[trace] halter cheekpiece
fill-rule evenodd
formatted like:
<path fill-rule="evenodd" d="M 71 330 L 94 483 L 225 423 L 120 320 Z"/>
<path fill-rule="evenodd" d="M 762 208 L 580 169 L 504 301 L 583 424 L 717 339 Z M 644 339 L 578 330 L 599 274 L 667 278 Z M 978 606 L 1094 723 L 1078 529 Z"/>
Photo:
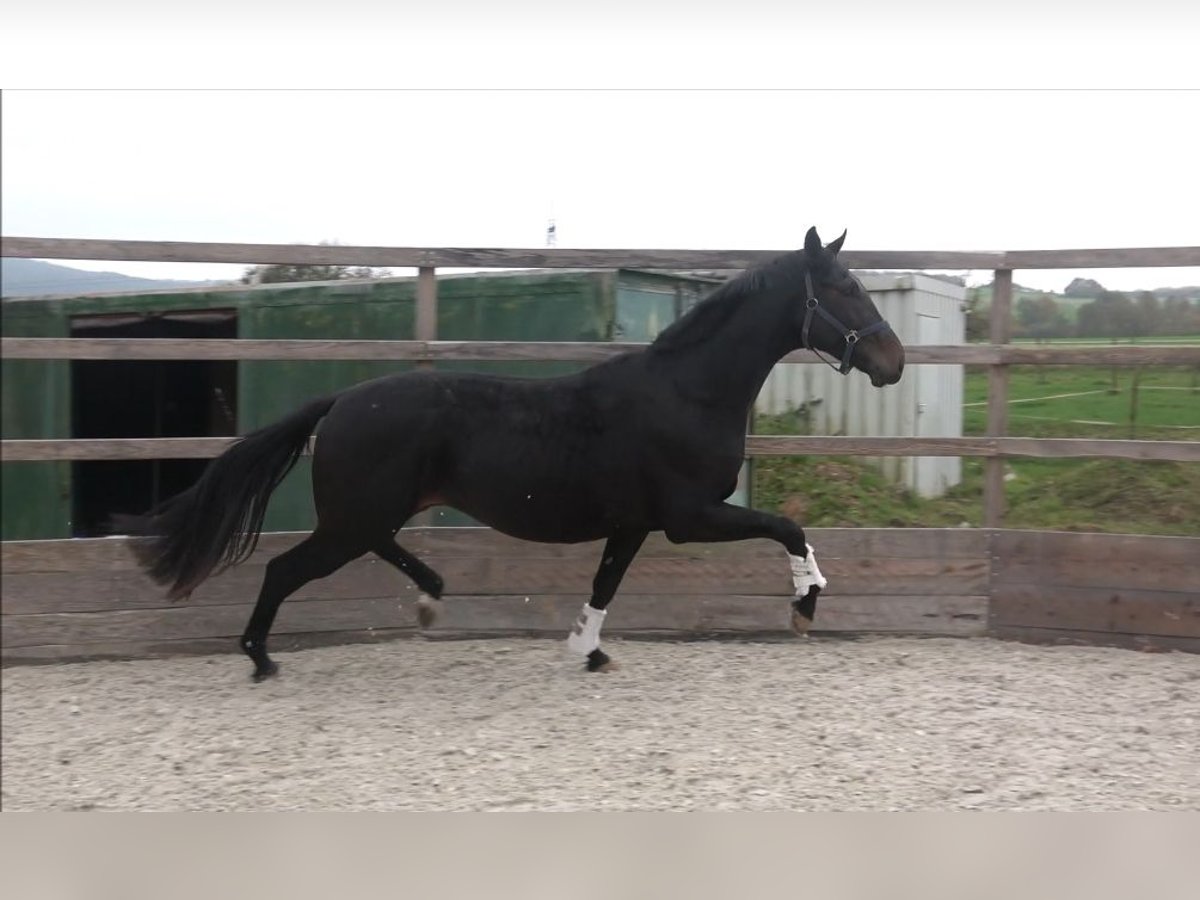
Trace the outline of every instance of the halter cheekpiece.
<path fill-rule="evenodd" d="M 852 354 L 860 339 L 876 333 L 892 330 L 888 322 L 883 318 L 861 330 L 849 328 L 833 315 L 821 306 L 815 294 L 810 273 L 806 267 L 804 274 L 806 293 L 806 312 L 802 327 L 802 346 L 815 354 L 824 362 L 844 375 L 850 371 Z M 819 315 L 839 332 L 845 342 L 845 346 L 840 365 L 836 367 L 809 343 L 809 332 L 814 314 Z"/>

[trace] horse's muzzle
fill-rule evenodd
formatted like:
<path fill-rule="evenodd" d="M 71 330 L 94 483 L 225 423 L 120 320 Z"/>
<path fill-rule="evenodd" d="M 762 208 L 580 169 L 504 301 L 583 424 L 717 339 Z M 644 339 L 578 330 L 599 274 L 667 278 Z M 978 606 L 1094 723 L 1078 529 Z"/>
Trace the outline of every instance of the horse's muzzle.
<path fill-rule="evenodd" d="M 904 349 L 902 344 L 892 336 L 893 347 L 888 348 L 882 355 L 890 358 L 880 359 L 876 357 L 873 361 L 867 373 L 873 386 L 879 388 L 899 382 L 903 372 L 905 361 Z"/>
<path fill-rule="evenodd" d="M 894 384 L 900 381 L 903 369 L 903 363 L 891 374 L 871 373 L 869 377 L 873 386 L 878 388 Z"/>

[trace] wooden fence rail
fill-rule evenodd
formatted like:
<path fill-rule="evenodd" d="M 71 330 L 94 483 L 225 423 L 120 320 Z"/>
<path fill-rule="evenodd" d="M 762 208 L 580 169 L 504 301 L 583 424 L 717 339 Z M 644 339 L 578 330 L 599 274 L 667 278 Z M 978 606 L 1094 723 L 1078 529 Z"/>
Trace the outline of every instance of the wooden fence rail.
<path fill-rule="evenodd" d="M 1200 442 L 1191 441 L 997 437 L 872 437 L 748 435 L 746 446 L 747 457 L 770 457 L 804 455 L 865 456 L 959 456 L 993 458 L 1016 457 L 1039 458 L 1107 458 L 1191 462 L 1200 462 Z M 153 459 L 199 459 L 216 457 L 237 439 L 233 437 L 201 437 L 193 438 L 147 438 L 8 440 L 0 441 L 0 457 L 5 461 L 77 461 Z"/>
<path fill-rule="evenodd" d="M 637 342 L 525 342 L 501 341 L 371 340 L 215 339 L 135 338 L 7 338 L 0 339 L 0 355 L 7 359 L 144 360 L 281 360 L 458 361 L 555 361 L 596 362 L 648 345 Z M 1200 345 L 1169 345 L 1037 346 L 977 344 L 906 346 L 906 364 L 987 365 L 1102 365 L 1111 366 L 1184 365 L 1200 366 Z M 796 364 L 817 364 L 821 362 L 811 351 L 803 350 L 786 355 L 781 362 Z"/>
<path fill-rule="evenodd" d="M 599 250 L 556 248 L 518 249 L 478 248 L 418 248 L 334 245 L 262 244 L 67 239 L 8 236 L 0 238 L 0 256 L 31 258 L 255 264 L 334 265 L 383 267 L 460 268 L 651 268 L 742 269 L 768 260 L 787 250 L 696 251 L 685 250 L 607 249 Z M 919 251 L 844 251 L 839 257 L 851 268 L 962 270 L 1161 267 L 1200 266 L 1200 246 L 1185 247 L 1043 250 L 997 252 Z"/>

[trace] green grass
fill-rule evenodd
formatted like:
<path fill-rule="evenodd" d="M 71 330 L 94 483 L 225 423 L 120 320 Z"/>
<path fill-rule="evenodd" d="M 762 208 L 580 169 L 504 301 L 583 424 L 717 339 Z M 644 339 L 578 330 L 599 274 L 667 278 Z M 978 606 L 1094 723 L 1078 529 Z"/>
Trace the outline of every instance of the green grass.
<path fill-rule="evenodd" d="M 1074 460 L 1012 460 L 1008 461 L 1007 469 L 1014 477 L 1006 485 L 1005 527 L 1154 534 L 1200 535 L 1200 464 L 1102 459 Z"/>
<path fill-rule="evenodd" d="M 1007 461 L 1005 527 L 1160 534 L 1200 535 L 1200 464 L 1099 459 L 1042 460 L 1013 458 Z M 1015 436 L 1200 440 L 1200 390 L 1196 371 L 1182 367 L 1146 368 L 1140 375 L 1136 424 L 1129 424 L 1133 369 L 1116 369 L 1116 390 L 1113 394 L 1113 369 L 1097 367 L 1014 367 L 1010 373 L 1010 399 L 1034 399 L 1038 402 L 1011 404 L 1008 434 Z M 755 507 L 783 513 L 810 527 L 947 527 L 982 524 L 982 458 L 963 458 L 963 482 L 941 498 L 925 499 L 889 482 L 866 462 L 854 457 L 756 458 L 751 479 Z M 754 431 L 761 434 L 803 433 L 801 421 L 792 416 L 757 417 Z M 968 370 L 964 392 L 966 404 L 986 400 L 987 373 Z M 986 406 L 967 406 L 964 411 L 964 434 L 984 433 Z M 1067 393 L 1083 395 L 1054 400 L 1036 399 Z"/>
<path fill-rule="evenodd" d="M 1127 438 L 1163 440 L 1200 440 L 1200 370 L 1184 367 L 1145 367 L 1138 375 L 1135 369 L 1127 367 L 1014 366 L 1009 371 L 1009 435 L 1052 437 Z M 983 435 L 986 424 L 987 372 L 968 368 L 964 389 L 964 435 Z M 1136 409 L 1134 385 L 1137 380 Z"/>
<path fill-rule="evenodd" d="M 898 527 L 936 527 L 979 524 L 982 505 L 971 494 L 979 494 L 980 475 L 973 487 L 965 481 L 945 497 L 930 501 L 888 481 L 879 471 L 857 457 L 763 457 L 754 460 L 752 467 L 752 492 L 756 508 L 781 513 L 807 525 L 830 527 L 877 526 Z M 802 434 L 803 421 L 793 415 L 757 416 L 754 430 L 759 434 Z"/>

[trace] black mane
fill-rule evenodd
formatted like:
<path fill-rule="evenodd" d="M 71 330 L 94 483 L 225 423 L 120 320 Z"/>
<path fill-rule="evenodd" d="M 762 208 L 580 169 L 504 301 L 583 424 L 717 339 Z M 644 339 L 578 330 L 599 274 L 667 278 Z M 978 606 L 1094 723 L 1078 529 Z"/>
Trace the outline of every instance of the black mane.
<path fill-rule="evenodd" d="M 741 302 L 750 297 L 773 290 L 800 278 L 804 270 L 803 253 L 787 253 L 757 267 L 749 269 L 720 286 L 683 316 L 663 330 L 651 344 L 651 350 L 662 352 L 682 350 L 704 341 L 722 328 Z"/>

